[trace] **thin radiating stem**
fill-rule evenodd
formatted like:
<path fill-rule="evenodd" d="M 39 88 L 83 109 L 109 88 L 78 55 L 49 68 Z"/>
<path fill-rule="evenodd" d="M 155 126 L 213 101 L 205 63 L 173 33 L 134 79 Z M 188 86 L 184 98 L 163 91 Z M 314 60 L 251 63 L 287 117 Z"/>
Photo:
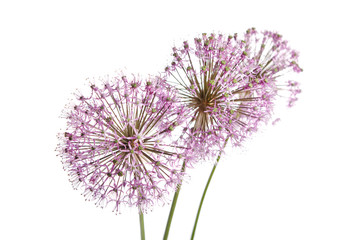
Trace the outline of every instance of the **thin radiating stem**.
<path fill-rule="evenodd" d="M 191 237 L 191 240 L 195 239 L 194 238 L 197 225 L 201 210 L 203 202 L 205 198 L 206 193 L 213 175 L 216 169 L 218 163 L 221 157 L 221 152 L 220 152 L 216 160 L 216 162 L 213 167 L 211 173 L 209 177 L 203 193 L 199 206 L 197 213 L 196 218 L 193 229 Z M 227 143 L 229 138 L 228 137 L 225 141 L 223 149 L 225 147 Z"/>
<path fill-rule="evenodd" d="M 167 223 L 165 231 L 163 240 L 167 240 L 168 238 L 170 228 L 171 224 L 175 209 L 177 202 L 177 201 L 181 187 L 181 183 L 177 185 L 177 189 L 174 195 L 174 196 L 171 207 L 169 214 Z M 184 160 L 181 171 L 183 174 L 185 171 L 185 167 L 186 165 L 185 160 Z"/>
<path fill-rule="evenodd" d="M 145 240 L 145 231 L 144 222 L 144 218 L 142 210 L 139 207 L 139 212 L 140 228 L 141 240 Z"/>

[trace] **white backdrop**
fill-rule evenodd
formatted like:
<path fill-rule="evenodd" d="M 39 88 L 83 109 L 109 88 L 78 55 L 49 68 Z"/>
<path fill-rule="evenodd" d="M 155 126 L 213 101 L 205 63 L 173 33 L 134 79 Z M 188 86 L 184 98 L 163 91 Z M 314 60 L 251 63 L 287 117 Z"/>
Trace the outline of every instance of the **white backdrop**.
<path fill-rule="evenodd" d="M 360 239 L 360 192 L 359 121 L 359 29 L 356 23 L 360 20 L 355 1 L 252 1 L 90 1 L 14 1 L 0 2 L 0 54 L 1 108 L 0 239 L 62 239 L 140 239 L 137 209 L 128 209 L 116 217 L 109 209 L 97 209 L 92 202 L 85 202 L 79 191 L 73 191 L 55 151 L 57 142 L 56 135 L 65 125 L 65 121 L 58 118 L 64 106 L 76 88 L 82 88 L 87 77 L 102 76 L 125 67 L 131 72 L 156 75 L 171 59 L 171 47 L 204 32 L 243 33 L 248 27 L 255 27 L 259 30 L 275 30 L 284 36 L 292 47 L 300 51 L 299 63 L 305 71 L 297 76 L 303 91 L 295 107 L 281 113 L 282 120 L 275 126 L 266 127 L 250 141 L 243 150 L 228 148 L 226 157 L 221 160 L 207 194 L 197 229 L 196 239 L 287 240 Z M 182 189 L 172 225 L 169 240 L 189 240 L 200 197 L 212 166 L 204 164 L 191 171 L 192 179 Z M 169 207 L 157 207 L 145 217 L 147 239 L 162 239 Z"/>

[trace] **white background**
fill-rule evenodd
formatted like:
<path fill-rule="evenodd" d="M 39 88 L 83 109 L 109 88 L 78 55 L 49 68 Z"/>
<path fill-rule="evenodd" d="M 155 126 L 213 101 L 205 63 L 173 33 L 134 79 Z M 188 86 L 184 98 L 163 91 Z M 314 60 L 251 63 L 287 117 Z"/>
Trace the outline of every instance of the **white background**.
<path fill-rule="evenodd" d="M 158 74 L 171 59 L 171 47 L 204 32 L 243 33 L 248 27 L 255 27 L 259 30 L 275 30 L 284 36 L 292 47 L 300 51 L 300 65 L 305 71 L 297 76 L 303 90 L 295 107 L 280 113 L 282 120 L 275 126 L 270 125 L 248 142 L 245 150 L 228 148 L 226 157 L 221 160 L 209 189 L 198 225 L 196 239 L 286 240 L 301 239 L 313 240 L 326 239 L 360 240 L 360 212 L 359 101 L 359 26 L 359 13 L 354 1 L 192 1 L 62 1 L 0 1 L 0 96 L 1 132 L 0 179 L 0 239 L 8 240 L 13 239 L 140 239 L 137 209 L 125 209 L 123 214 L 116 216 L 108 209 L 97 208 L 72 189 L 55 150 L 57 142 L 56 134 L 65 126 L 65 120 L 58 118 L 64 106 L 76 88 L 83 88 L 87 77 L 102 76 L 125 67 L 131 72 L 146 74 Z M 211 167 L 205 164 L 191 171 L 192 179 L 183 186 L 174 218 L 169 240 L 189 239 L 200 197 Z M 145 217 L 147 239 L 161 240 L 170 206 L 157 207 Z"/>

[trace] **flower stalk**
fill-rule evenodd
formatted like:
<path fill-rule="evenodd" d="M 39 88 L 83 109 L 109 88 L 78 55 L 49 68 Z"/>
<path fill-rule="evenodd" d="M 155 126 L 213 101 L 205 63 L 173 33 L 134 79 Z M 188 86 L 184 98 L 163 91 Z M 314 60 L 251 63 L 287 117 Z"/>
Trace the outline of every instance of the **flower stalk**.
<path fill-rule="evenodd" d="M 139 207 L 139 216 L 140 226 L 140 230 L 141 240 L 145 240 L 145 231 L 144 222 L 144 218 L 142 210 Z"/>
<path fill-rule="evenodd" d="M 176 193 L 175 191 L 171 207 L 169 214 L 167 223 L 163 239 L 166 240 L 168 239 L 168 237 L 171 225 L 172 220 L 176 206 L 178 197 L 181 189 L 181 184 L 178 184 L 177 186 Z M 185 171 L 186 165 L 185 160 L 182 166 L 181 173 L 184 173 Z"/>
<path fill-rule="evenodd" d="M 199 206 L 196 217 L 191 237 L 191 240 L 195 239 L 194 238 L 197 225 L 201 210 L 203 202 L 205 198 L 207 191 L 208 188 L 214 173 L 216 169 L 218 163 L 221 157 L 221 153 L 223 152 L 219 152 L 219 154 L 216 160 L 216 162 L 213 167 L 209 177 L 203 193 Z M 225 141 L 223 149 L 224 149 L 228 141 L 228 137 Z"/>

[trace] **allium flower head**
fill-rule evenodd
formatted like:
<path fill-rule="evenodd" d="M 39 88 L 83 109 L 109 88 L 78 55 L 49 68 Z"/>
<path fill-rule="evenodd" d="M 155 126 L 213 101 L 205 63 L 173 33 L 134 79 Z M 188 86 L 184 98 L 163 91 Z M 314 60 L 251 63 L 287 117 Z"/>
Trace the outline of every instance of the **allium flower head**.
<path fill-rule="evenodd" d="M 259 34 L 255 27 L 247 30 L 244 36 L 243 44 L 249 55 L 249 59 L 258 66 L 257 73 L 257 77 L 264 79 L 267 79 L 272 82 L 275 91 L 282 90 L 278 95 L 285 95 L 288 100 L 288 106 L 291 107 L 297 99 L 297 95 L 301 92 L 298 82 L 292 80 L 288 80 L 292 73 L 298 73 L 303 71 L 298 64 L 298 59 L 299 53 L 288 46 L 288 42 L 283 39 L 281 35 L 275 32 L 265 31 Z"/>
<path fill-rule="evenodd" d="M 227 37 L 215 34 L 202 34 L 200 38 L 195 38 L 193 45 L 186 41 L 181 48 L 173 48 L 174 61 L 165 70 L 169 81 L 178 89 L 182 103 L 186 106 L 187 114 L 190 118 L 185 130 L 187 135 L 204 158 L 212 153 L 216 154 L 222 149 L 225 139 L 231 138 L 234 145 L 239 145 L 251 132 L 255 131 L 259 123 L 266 120 L 271 112 L 273 93 L 270 79 L 259 76 L 257 71 L 258 67 L 256 61 L 250 58 L 243 41 L 239 41 L 237 35 Z"/>
<path fill-rule="evenodd" d="M 181 107 L 177 105 L 175 91 L 163 82 L 162 78 L 149 78 L 145 82 L 134 76 L 130 80 L 125 76 L 115 77 L 115 81 L 106 81 L 101 85 L 90 84 L 91 93 L 89 97 L 78 95 L 77 100 L 65 113 L 67 120 L 67 130 L 60 135 L 60 142 L 58 150 L 63 159 L 64 169 L 68 172 L 72 185 L 83 190 L 83 194 L 87 200 L 95 200 L 97 205 L 104 206 L 112 203 L 114 212 L 118 212 L 121 204 L 138 206 L 143 210 L 152 205 L 158 200 L 162 200 L 169 189 L 174 188 L 182 180 L 182 174 L 180 170 L 182 161 L 191 157 L 188 150 L 181 144 L 170 139 L 176 127 L 184 122 L 184 115 Z"/>

